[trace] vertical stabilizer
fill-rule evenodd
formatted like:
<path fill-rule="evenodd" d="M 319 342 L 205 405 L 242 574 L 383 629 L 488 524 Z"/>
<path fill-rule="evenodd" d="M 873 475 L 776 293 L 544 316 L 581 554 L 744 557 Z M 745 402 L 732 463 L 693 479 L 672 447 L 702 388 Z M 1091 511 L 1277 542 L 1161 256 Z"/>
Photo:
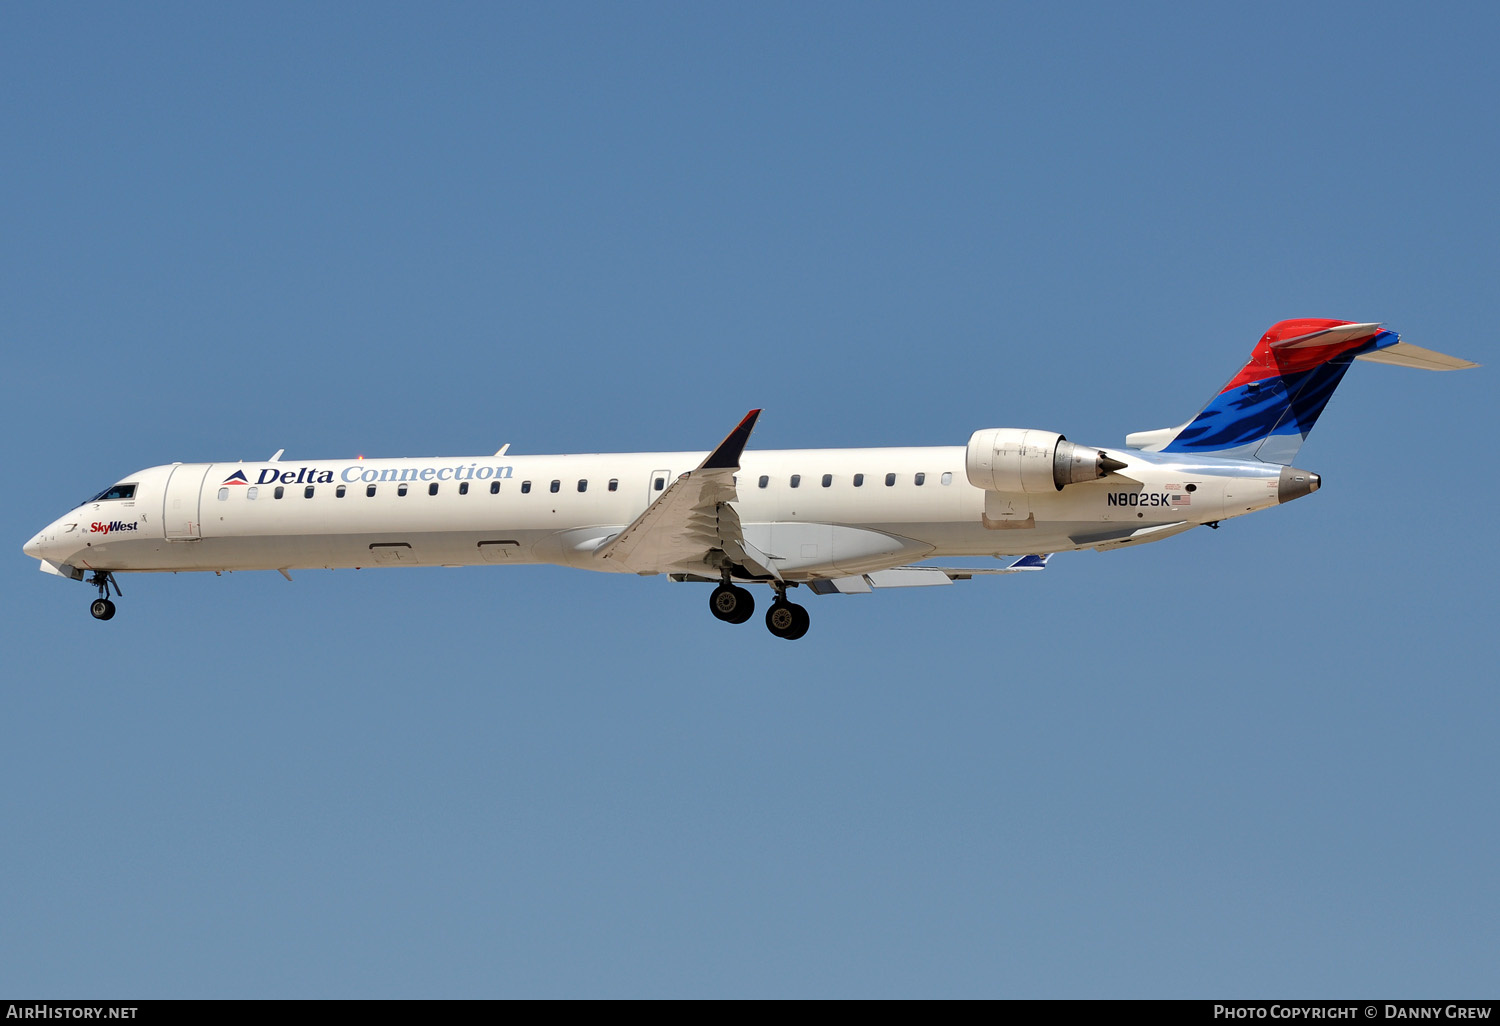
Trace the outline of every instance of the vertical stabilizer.
<path fill-rule="evenodd" d="M 1295 319 L 1278 322 L 1262 336 L 1246 364 L 1195 417 L 1165 441 L 1159 433 L 1140 433 L 1154 451 L 1252 459 L 1283 465 L 1290 464 L 1353 360 L 1397 346 L 1400 337 L 1377 324 L 1321 319 Z"/>

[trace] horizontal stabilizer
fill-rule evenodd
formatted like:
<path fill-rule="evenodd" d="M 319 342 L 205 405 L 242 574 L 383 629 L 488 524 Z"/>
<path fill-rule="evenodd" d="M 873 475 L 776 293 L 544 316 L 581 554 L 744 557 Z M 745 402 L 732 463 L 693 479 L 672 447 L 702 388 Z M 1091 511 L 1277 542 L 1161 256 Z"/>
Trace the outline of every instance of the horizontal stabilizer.
<path fill-rule="evenodd" d="M 1359 339 L 1372 337 L 1380 331 L 1380 324 L 1377 322 L 1344 324 L 1307 333 L 1288 338 L 1269 341 L 1269 348 L 1273 350 L 1295 349 L 1335 345 Z"/>
<path fill-rule="evenodd" d="M 1403 342 L 1398 342 L 1383 349 L 1357 355 L 1355 359 L 1359 360 L 1426 370 L 1455 370 L 1477 368 L 1480 364 Z"/>

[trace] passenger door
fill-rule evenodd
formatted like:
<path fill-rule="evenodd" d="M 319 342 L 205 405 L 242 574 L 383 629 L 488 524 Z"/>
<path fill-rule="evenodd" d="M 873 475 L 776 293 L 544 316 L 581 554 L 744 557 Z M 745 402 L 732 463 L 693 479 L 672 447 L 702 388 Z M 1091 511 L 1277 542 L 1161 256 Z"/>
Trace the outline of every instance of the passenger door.
<path fill-rule="evenodd" d="M 202 540 L 200 508 L 202 485 L 209 468 L 206 464 L 178 464 L 173 467 L 165 488 L 162 520 L 165 539 L 169 541 L 193 541 Z"/>

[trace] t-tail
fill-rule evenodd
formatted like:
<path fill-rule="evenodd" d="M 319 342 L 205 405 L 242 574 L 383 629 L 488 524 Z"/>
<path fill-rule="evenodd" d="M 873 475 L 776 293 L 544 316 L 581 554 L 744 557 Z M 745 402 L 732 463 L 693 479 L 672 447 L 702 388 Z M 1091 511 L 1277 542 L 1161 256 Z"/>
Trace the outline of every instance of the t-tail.
<path fill-rule="evenodd" d="M 1194 419 L 1180 427 L 1128 434 L 1126 445 L 1146 451 L 1251 459 L 1289 466 L 1354 359 L 1432 370 L 1472 369 L 1478 364 L 1399 341 L 1399 335 L 1376 324 L 1322 319 L 1295 319 L 1278 322 L 1263 335 L 1243 369 L 1221 389 Z"/>

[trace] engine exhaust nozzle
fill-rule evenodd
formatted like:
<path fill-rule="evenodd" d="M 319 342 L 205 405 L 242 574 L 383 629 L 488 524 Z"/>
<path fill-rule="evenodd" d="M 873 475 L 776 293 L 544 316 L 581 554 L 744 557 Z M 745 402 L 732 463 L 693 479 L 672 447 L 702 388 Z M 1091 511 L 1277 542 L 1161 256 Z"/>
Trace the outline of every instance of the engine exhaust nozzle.
<path fill-rule="evenodd" d="M 1055 487 L 1059 490 L 1072 483 L 1084 483 L 1100 479 L 1113 470 L 1123 468 L 1126 464 L 1108 457 L 1103 451 L 1093 448 L 1082 446 L 1060 439 L 1054 454 L 1053 474 Z"/>

